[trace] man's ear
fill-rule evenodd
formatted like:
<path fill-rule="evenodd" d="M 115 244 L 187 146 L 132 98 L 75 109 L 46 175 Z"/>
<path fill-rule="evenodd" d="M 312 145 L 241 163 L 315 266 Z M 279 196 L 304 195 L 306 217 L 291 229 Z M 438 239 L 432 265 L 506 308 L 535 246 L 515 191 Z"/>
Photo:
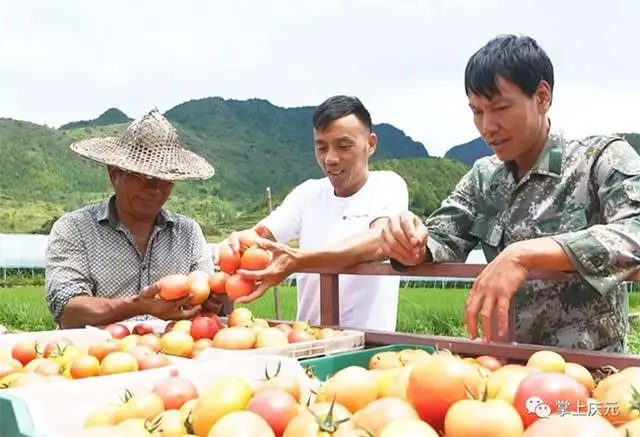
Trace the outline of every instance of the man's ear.
<path fill-rule="evenodd" d="M 368 156 L 372 156 L 376 150 L 377 146 L 378 139 L 376 134 L 372 132 L 372 133 L 369 134 L 368 141 L 368 148 L 367 153 L 368 151 Z"/>

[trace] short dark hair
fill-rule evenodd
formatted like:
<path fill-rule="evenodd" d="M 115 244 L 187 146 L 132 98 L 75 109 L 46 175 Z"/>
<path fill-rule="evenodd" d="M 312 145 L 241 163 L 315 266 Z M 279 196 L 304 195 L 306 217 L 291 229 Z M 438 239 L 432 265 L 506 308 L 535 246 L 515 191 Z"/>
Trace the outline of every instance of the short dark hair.
<path fill-rule="evenodd" d="M 336 120 L 344 117 L 353 114 L 370 130 L 372 130 L 372 120 L 369 112 L 363 104 L 357 97 L 341 95 L 337 95 L 329 98 L 315 108 L 313 115 L 313 127 L 318 130 L 323 130 L 327 128 L 329 124 Z"/>
<path fill-rule="evenodd" d="M 547 81 L 553 92 L 554 80 L 554 71 L 552 63 L 548 56 L 533 38 L 527 36 L 501 35 L 491 40 L 469 58 L 465 71 L 465 90 L 466 94 L 472 93 L 490 100 L 499 93 L 497 82 L 498 76 L 517 85 L 527 96 L 532 97 L 542 80 Z"/>

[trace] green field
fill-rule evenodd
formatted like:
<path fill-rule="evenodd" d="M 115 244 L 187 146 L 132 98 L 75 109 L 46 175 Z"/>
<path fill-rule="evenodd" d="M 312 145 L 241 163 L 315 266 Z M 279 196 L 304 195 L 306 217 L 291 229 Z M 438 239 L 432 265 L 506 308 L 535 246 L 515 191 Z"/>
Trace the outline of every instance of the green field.
<path fill-rule="evenodd" d="M 397 329 L 401 332 L 422 333 L 435 335 L 466 336 L 462 318 L 466 289 L 421 288 L 401 288 Z M 54 329 L 54 324 L 44 302 L 42 286 L 18 286 L 0 290 L 0 323 L 11 330 L 22 330 L 29 331 Z M 279 287 L 281 318 L 285 320 L 294 320 L 296 304 L 294 287 Z M 247 305 L 257 317 L 275 319 L 274 293 L 271 289 L 263 298 Z M 640 354 L 640 325 L 634 322 L 629 336 L 630 352 Z M 630 293 L 630 312 L 640 311 L 640 293 Z"/>

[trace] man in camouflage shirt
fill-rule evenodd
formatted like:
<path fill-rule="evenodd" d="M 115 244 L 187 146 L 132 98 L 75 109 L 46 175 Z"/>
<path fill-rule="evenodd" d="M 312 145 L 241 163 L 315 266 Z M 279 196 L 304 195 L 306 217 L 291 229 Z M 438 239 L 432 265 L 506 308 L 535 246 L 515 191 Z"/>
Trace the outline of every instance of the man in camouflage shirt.
<path fill-rule="evenodd" d="M 428 262 L 464 262 L 470 251 L 480 244 L 489 263 L 475 281 L 466 302 L 465 322 L 472 338 L 478 337 L 477 316 L 479 312 L 485 340 L 491 340 L 493 312 L 497 310 L 499 336 L 505 335 L 511 298 L 515 294 L 517 342 L 553 346 L 620 352 L 626 349 L 628 295 L 624 281 L 638 269 L 640 258 L 640 157 L 624 139 L 616 136 L 594 136 L 571 142 L 551 130 L 547 113 L 551 105 L 554 80 L 552 62 L 532 38 L 505 36 L 492 40 L 470 58 L 465 71 L 465 87 L 477 129 L 496 155 L 479 159 L 457 185 L 454 191 L 424 223 L 410 211 L 390 219 L 380 238 L 381 248 L 397 267 Z M 549 269 L 569 272 L 569 280 L 525 280 L 532 269 Z"/>

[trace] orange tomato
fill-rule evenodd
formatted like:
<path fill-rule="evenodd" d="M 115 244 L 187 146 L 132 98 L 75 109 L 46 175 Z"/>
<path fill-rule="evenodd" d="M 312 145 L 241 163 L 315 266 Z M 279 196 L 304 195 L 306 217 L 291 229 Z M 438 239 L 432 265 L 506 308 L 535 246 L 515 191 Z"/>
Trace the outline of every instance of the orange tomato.
<path fill-rule="evenodd" d="M 239 241 L 242 251 L 243 251 L 250 247 L 255 246 L 258 238 L 261 238 L 256 231 L 252 229 L 247 229 L 239 233 Z"/>
<path fill-rule="evenodd" d="M 226 292 L 229 298 L 234 301 L 240 297 L 245 296 L 249 294 L 254 291 L 255 287 L 255 282 L 252 280 L 236 274 L 230 276 L 226 282 Z"/>
<path fill-rule="evenodd" d="M 261 270 L 265 268 L 269 265 L 271 256 L 270 252 L 264 249 L 254 246 L 255 247 L 250 247 L 242 254 L 240 266 L 241 269 L 252 270 Z"/>
<path fill-rule="evenodd" d="M 158 296 L 162 299 L 168 301 L 181 299 L 189 295 L 191 291 L 189 280 L 186 275 L 178 274 L 173 275 L 169 275 L 162 278 L 158 281 L 158 289 L 159 287 Z"/>
<path fill-rule="evenodd" d="M 209 276 L 209 283 L 210 291 L 217 294 L 226 294 L 226 282 L 230 276 L 229 274 L 221 271 L 222 272 L 217 272 Z"/>
<path fill-rule="evenodd" d="M 85 356 L 80 356 L 73 360 L 70 367 L 70 374 L 73 379 L 77 379 L 89 377 L 98 376 L 100 372 L 100 362 L 97 358 L 92 355 L 83 355 Z"/>
<path fill-rule="evenodd" d="M 192 294 L 192 298 L 190 299 L 189 304 L 194 305 L 199 305 L 206 301 L 209 296 L 210 292 L 209 278 L 209 274 L 203 271 L 193 271 L 188 274 L 187 277 L 190 286 L 190 290 Z"/>
<path fill-rule="evenodd" d="M 230 274 L 234 274 L 236 270 L 240 267 L 241 254 L 232 250 L 231 246 L 227 244 L 220 245 L 218 256 L 218 265 L 221 270 L 226 273 Z"/>

